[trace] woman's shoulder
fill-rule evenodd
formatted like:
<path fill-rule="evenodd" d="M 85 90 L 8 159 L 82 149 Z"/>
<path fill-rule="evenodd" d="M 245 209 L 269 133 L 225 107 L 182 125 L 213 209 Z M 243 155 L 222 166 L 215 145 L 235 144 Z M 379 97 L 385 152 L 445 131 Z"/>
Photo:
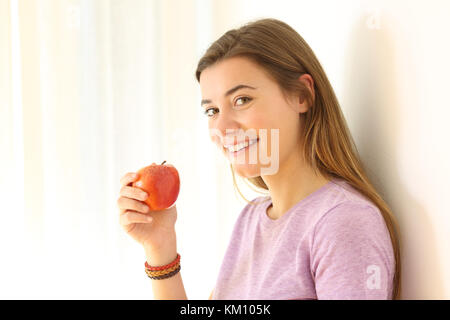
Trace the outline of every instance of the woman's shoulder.
<path fill-rule="evenodd" d="M 320 201 L 325 204 L 325 210 L 324 214 L 326 214 L 330 211 L 339 211 L 347 209 L 351 207 L 356 208 L 366 208 L 366 209 L 370 208 L 371 210 L 378 211 L 378 207 L 371 201 L 364 196 L 357 190 L 347 182 L 341 179 L 333 179 L 331 182 L 332 186 L 327 194 L 326 193 Z"/>
<path fill-rule="evenodd" d="M 388 236 L 388 230 L 383 216 L 380 210 L 374 203 L 360 195 L 352 189 L 346 189 L 343 191 L 344 196 L 332 206 L 323 211 L 317 219 L 313 229 L 316 236 L 320 233 L 327 237 L 347 235 L 352 237 L 358 234 L 364 237 L 371 235 L 375 235 L 383 237 Z"/>
<path fill-rule="evenodd" d="M 334 228 L 340 226 L 344 228 L 349 226 L 364 225 L 368 223 L 373 226 L 378 224 L 380 226 L 384 225 L 384 220 L 380 210 L 374 203 L 365 197 L 348 183 L 344 180 L 333 179 L 331 183 L 333 184 L 328 193 L 324 194 L 317 208 L 313 223 L 316 229 L 320 227 L 327 228 Z"/>

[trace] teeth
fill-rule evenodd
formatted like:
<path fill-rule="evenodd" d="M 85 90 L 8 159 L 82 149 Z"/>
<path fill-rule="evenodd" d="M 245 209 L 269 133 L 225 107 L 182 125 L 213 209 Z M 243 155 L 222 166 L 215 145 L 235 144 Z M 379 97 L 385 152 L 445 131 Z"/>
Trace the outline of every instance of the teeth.
<path fill-rule="evenodd" d="M 236 152 L 250 145 L 251 144 L 255 143 L 258 140 L 252 140 L 254 141 L 246 142 L 245 142 L 234 145 L 225 146 L 228 150 L 232 152 Z"/>
<path fill-rule="evenodd" d="M 246 142 L 244 143 L 240 143 L 236 145 L 231 146 L 230 145 L 228 149 L 233 152 L 236 152 L 248 146 L 248 143 Z"/>

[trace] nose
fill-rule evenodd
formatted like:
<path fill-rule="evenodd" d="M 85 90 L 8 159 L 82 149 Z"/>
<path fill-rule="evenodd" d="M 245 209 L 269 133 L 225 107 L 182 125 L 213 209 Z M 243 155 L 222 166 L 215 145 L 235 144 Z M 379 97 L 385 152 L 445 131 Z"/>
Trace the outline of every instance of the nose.
<path fill-rule="evenodd" d="M 223 146 L 226 137 L 237 135 L 237 134 L 242 127 L 238 121 L 236 121 L 231 113 L 221 111 L 217 114 L 217 118 L 213 120 L 215 121 L 210 121 L 209 126 L 210 137 L 213 142 L 219 146 Z"/>

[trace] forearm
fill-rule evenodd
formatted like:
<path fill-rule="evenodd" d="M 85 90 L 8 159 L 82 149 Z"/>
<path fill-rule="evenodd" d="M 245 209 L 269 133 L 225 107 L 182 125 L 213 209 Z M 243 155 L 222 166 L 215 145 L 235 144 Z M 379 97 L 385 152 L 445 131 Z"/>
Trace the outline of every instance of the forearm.
<path fill-rule="evenodd" d="M 175 275 L 166 279 L 156 280 L 151 279 L 152 287 L 155 300 L 187 300 L 187 298 L 180 271 Z M 145 248 L 145 252 L 147 259 L 147 263 L 152 266 L 162 266 L 168 264 L 174 260 L 177 256 L 176 241 L 177 240 L 173 239 L 168 241 L 164 248 L 160 248 L 156 250 L 149 248 Z"/>

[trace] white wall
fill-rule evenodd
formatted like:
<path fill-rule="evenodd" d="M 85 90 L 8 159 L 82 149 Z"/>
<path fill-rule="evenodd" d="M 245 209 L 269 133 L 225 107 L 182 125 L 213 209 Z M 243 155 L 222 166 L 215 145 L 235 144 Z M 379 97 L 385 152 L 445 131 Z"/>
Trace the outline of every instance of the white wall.
<path fill-rule="evenodd" d="M 450 103 L 448 98 L 450 66 L 450 42 L 446 39 L 450 28 L 450 3 L 446 1 L 286 1 L 250 1 L 240 2 L 235 12 L 241 21 L 262 17 L 274 17 L 285 21 L 297 30 L 313 49 L 321 62 L 335 90 L 359 151 L 380 191 L 391 206 L 401 225 L 403 248 L 403 299 L 450 299 L 450 275 L 445 271 L 450 270 L 450 206 L 448 202 L 450 173 L 450 150 L 448 143 L 450 132 L 448 121 L 450 117 Z"/>

